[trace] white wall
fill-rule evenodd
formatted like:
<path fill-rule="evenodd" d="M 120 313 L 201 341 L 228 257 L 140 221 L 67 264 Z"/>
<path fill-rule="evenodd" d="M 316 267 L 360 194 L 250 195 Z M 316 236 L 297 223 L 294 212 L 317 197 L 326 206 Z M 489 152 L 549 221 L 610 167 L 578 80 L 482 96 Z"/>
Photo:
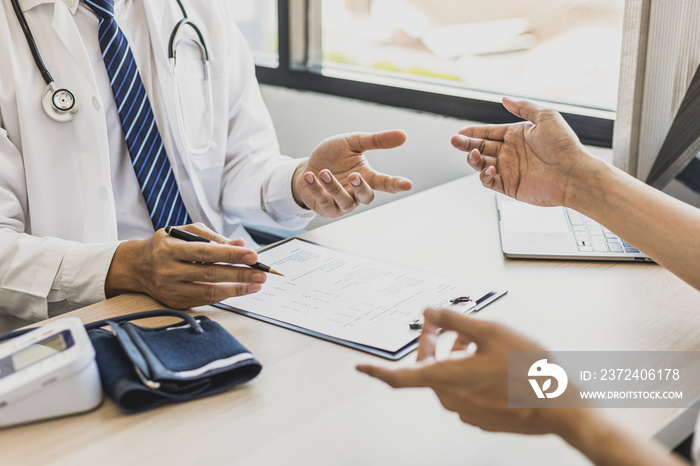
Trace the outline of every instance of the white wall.
<path fill-rule="evenodd" d="M 307 157 L 319 142 L 332 135 L 355 131 L 368 132 L 391 129 L 402 129 L 408 133 L 408 141 L 403 147 L 369 154 L 369 161 L 375 169 L 389 174 L 405 176 L 413 181 L 414 187 L 410 193 L 415 193 L 454 179 L 473 173 L 465 159 L 466 154 L 453 148 L 450 143 L 450 137 L 459 129 L 473 123 L 456 119 L 310 92 L 293 90 L 271 86 L 262 86 L 262 93 L 274 121 L 283 154 L 295 157 Z M 391 195 L 379 193 L 370 208 L 393 200 L 403 195 Z M 611 150 L 590 148 L 596 155 L 611 160 Z M 327 219 L 317 218 L 309 225 L 309 229 L 328 223 Z"/>

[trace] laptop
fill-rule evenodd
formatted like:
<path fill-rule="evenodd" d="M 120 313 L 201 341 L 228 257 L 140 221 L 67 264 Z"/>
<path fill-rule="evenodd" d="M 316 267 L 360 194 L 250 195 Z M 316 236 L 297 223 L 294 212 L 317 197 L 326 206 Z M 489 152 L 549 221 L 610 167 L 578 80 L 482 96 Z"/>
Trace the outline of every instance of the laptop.
<path fill-rule="evenodd" d="M 631 261 L 654 261 L 595 221 L 571 209 L 563 207 L 538 207 L 518 201 L 502 195 L 497 195 L 496 200 L 498 209 L 501 244 L 504 255 L 511 258 L 586 260 Z"/>

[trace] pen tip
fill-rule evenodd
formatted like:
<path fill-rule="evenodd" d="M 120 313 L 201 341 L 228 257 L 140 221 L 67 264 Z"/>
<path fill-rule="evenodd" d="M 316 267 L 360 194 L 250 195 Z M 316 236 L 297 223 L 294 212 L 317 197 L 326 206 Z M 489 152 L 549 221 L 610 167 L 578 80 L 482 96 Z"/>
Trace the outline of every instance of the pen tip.
<path fill-rule="evenodd" d="M 280 276 L 284 276 L 285 275 L 271 268 L 269 270 L 270 273 L 275 274 Z"/>

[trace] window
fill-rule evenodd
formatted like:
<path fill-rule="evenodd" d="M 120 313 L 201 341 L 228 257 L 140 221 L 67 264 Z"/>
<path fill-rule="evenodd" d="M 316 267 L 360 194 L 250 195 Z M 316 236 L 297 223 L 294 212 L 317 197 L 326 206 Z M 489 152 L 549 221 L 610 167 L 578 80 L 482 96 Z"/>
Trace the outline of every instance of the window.
<path fill-rule="evenodd" d="M 500 106 L 500 96 L 505 95 L 536 100 L 559 109 L 585 143 L 610 147 L 617 95 L 624 0 L 406 0 L 277 0 L 277 9 L 271 1 L 232 0 L 243 10 L 240 24 L 256 52 L 259 79 L 262 83 L 327 93 L 488 123 L 511 122 L 514 118 Z M 270 43 L 276 43 L 269 31 L 273 15 L 278 17 L 279 49 L 269 48 Z M 268 56 L 278 50 L 278 60 L 271 63 Z M 259 52 L 267 52 L 267 62 Z M 258 45 L 267 40 L 268 48 Z"/>
<path fill-rule="evenodd" d="M 395 72 L 410 78 L 425 78 L 464 88 L 609 110 L 615 110 L 618 84 L 624 0 L 532 0 L 525 2 L 519 0 L 322 0 L 323 48 L 323 66 L 346 65 L 369 71 L 374 70 Z"/>
<path fill-rule="evenodd" d="M 278 27 L 277 0 L 233 0 L 232 4 L 235 11 L 237 24 L 246 38 L 255 57 L 256 64 L 274 68 L 278 66 Z"/>

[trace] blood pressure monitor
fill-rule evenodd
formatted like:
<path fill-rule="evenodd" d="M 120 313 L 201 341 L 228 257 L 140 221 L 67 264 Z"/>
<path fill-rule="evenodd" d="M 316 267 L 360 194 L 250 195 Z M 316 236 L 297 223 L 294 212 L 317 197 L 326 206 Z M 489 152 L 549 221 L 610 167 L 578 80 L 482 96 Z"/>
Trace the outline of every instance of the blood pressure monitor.
<path fill-rule="evenodd" d="M 81 321 L 74 317 L 67 317 L 47 324 L 42 327 L 0 344 L 0 428 L 45 419 L 91 410 L 100 404 L 102 399 L 102 391 L 99 374 L 95 360 L 95 352 Z"/>

